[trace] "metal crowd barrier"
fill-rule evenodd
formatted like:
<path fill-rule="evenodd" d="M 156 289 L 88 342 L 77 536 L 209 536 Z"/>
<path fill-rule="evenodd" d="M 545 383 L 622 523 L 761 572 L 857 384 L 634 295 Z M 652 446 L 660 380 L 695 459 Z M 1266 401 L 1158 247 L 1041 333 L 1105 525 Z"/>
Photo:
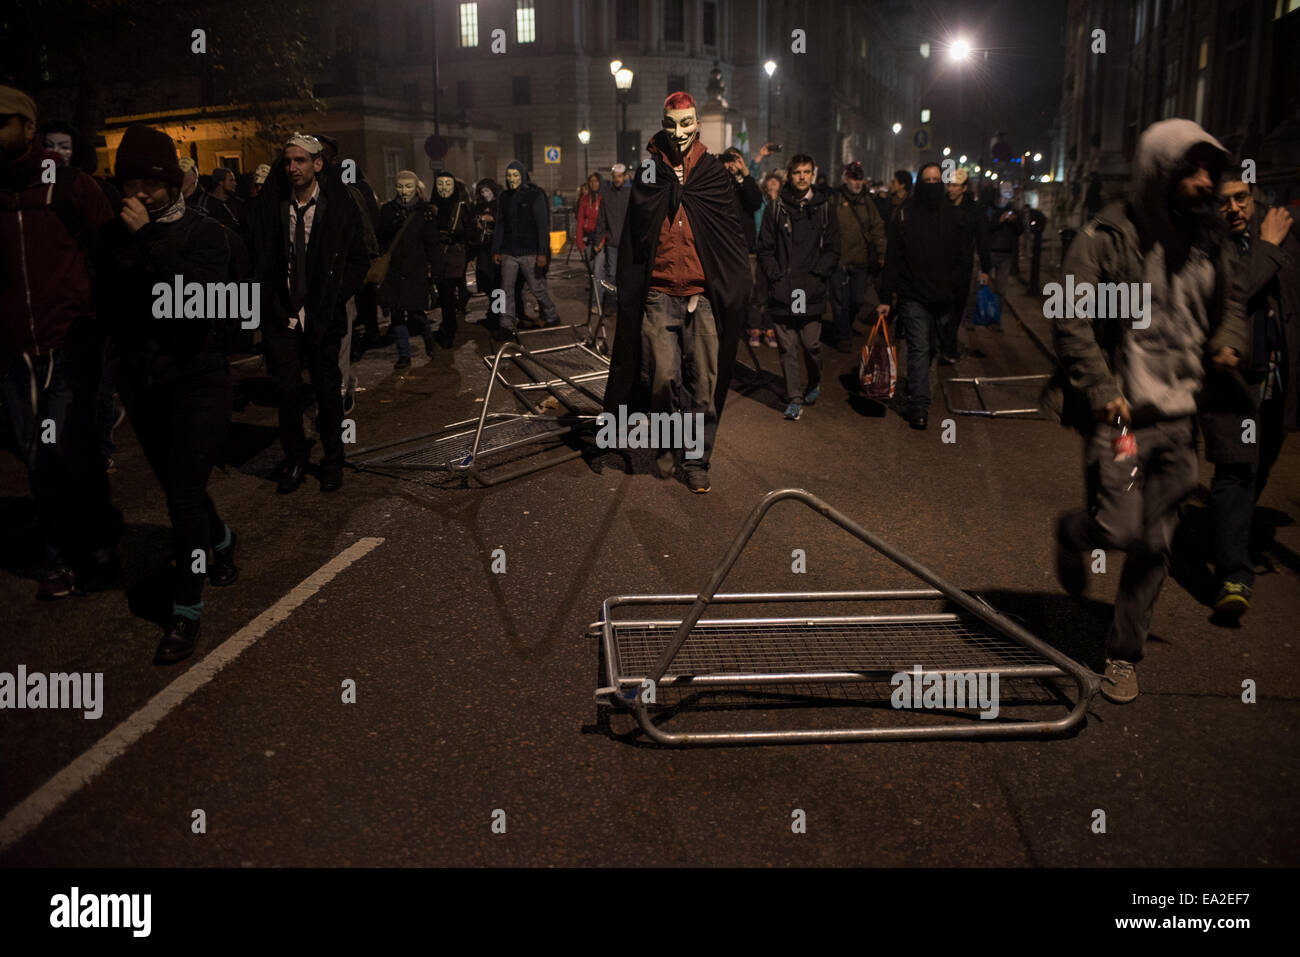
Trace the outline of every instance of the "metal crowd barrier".
<path fill-rule="evenodd" d="M 1097 675 L 1038 638 L 981 599 L 954 586 L 807 491 L 793 488 L 770 492 L 756 505 L 699 594 L 621 595 L 607 599 L 590 635 L 599 640 L 601 682 L 595 698 L 602 707 L 630 711 L 647 737 L 662 745 L 683 746 L 892 740 L 1045 737 L 1067 733 L 1084 719 L 1089 703 L 1100 687 Z M 773 504 L 789 499 L 806 505 L 931 586 L 927 589 L 827 592 L 719 593 L 719 588 Z M 1077 695 L 1067 714 L 1056 719 L 986 720 L 959 709 L 939 710 L 938 715 L 961 720 L 929 723 L 911 711 L 888 711 L 880 697 L 889 698 L 890 676 L 918 671 L 920 676 L 995 675 L 1020 689 L 1028 684 L 1042 694 L 1028 703 L 1056 710 L 1071 704 L 1056 682 L 1073 683 Z M 859 715 L 909 715 L 907 722 L 872 726 L 762 730 L 679 731 L 670 729 L 684 714 L 744 710 L 755 705 L 769 709 L 798 709 L 815 718 L 828 713 Z M 703 618 L 706 608 L 733 604 L 790 606 L 801 603 L 821 605 L 815 613 L 758 617 L 733 615 Z M 844 607 L 938 599 L 956 610 L 937 612 L 870 614 L 831 614 Z M 684 617 L 650 617 L 644 606 L 688 606 Z"/>
<path fill-rule="evenodd" d="M 952 414 L 991 417 L 1037 414 L 1040 410 L 1037 404 L 1031 407 L 1006 409 L 990 408 L 983 391 L 984 386 L 1004 386 L 1014 384 L 1033 382 L 1044 382 L 1051 377 L 1047 374 L 991 377 L 987 376 L 939 378 L 946 406 Z M 979 408 L 954 408 L 948 390 L 949 384 L 971 385 L 980 404 Z"/>

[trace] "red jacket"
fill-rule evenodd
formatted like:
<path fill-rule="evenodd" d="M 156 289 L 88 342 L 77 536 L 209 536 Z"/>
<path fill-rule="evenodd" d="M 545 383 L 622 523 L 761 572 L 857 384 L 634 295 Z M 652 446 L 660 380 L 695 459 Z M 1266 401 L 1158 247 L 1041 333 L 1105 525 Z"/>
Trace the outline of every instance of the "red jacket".
<path fill-rule="evenodd" d="M 69 167 L 58 170 L 59 185 L 42 182 L 42 159 L 58 157 L 35 147 L 0 170 L 0 356 L 9 357 L 24 353 L 42 355 L 60 347 L 73 321 L 93 316 L 91 281 L 82 242 L 86 242 L 115 215 L 99 185 L 89 175 Z M 82 235 L 79 242 L 55 208 L 59 205 Z"/>
<path fill-rule="evenodd" d="M 679 205 L 674 218 L 666 218 L 661 228 L 652 274 L 651 285 L 676 296 L 689 296 L 704 292 L 704 270 L 695 246 L 694 234 L 684 206 Z M 689 178 L 692 168 L 707 150 L 698 138 L 684 158 L 683 167 L 684 172 L 683 181 Z"/>
<path fill-rule="evenodd" d="M 590 193 L 585 193 L 579 201 L 577 208 L 577 245 L 580 250 L 585 249 L 585 234 L 597 232 L 597 222 L 602 199 L 598 194 L 594 202 L 592 202 Z"/>

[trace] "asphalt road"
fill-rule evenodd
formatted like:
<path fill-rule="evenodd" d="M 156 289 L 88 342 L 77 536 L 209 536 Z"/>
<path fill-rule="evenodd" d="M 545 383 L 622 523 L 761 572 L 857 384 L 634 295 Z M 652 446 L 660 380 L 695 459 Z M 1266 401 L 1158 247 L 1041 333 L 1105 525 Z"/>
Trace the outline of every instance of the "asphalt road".
<path fill-rule="evenodd" d="M 607 596 L 698 591 L 751 508 L 771 489 L 805 487 L 948 580 L 982 597 L 1096 668 L 1120 558 L 1080 602 L 1066 597 L 1054 580 L 1050 531 L 1055 515 L 1083 500 L 1078 439 L 1049 419 L 950 417 L 937 390 L 929 431 L 913 432 L 895 410 L 880 416 L 850 396 L 839 374 L 856 371 L 856 358 L 829 351 L 822 400 L 793 424 L 768 384 L 748 376 L 728 402 L 714 459 L 712 494 L 692 496 L 681 483 L 573 461 L 491 489 L 464 488 L 421 472 L 402 478 L 348 471 L 342 492 L 323 496 L 313 478 L 291 497 L 274 494 L 274 411 L 257 364 L 240 367 L 248 397 L 210 492 L 243 541 L 238 585 L 208 590 L 199 654 L 176 669 L 151 665 L 169 534 L 163 500 L 127 424 L 119 429 L 113 492 L 129 523 L 126 587 L 41 605 L 24 570 L 31 539 L 24 477 L 12 457 L 1 462 L 3 670 L 104 672 L 103 717 L 58 711 L 5 711 L 0 722 L 0 863 L 8 866 L 549 865 L 1294 865 L 1300 861 L 1300 813 L 1294 800 L 1300 720 L 1295 646 L 1300 562 L 1300 444 L 1289 438 L 1261 505 L 1279 525 L 1271 551 L 1277 571 L 1259 578 L 1253 610 L 1235 630 L 1212 624 L 1204 598 L 1204 502 L 1191 503 L 1179 566 L 1158 604 L 1137 702 L 1120 708 L 1097 698 L 1078 732 L 1057 740 L 869 743 L 669 750 L 648 743 L 625 716 L 597 720 L 597 645 L 585 632 Z M 359 367 L 358 446 L 372 445 L 477 414 L 485 380 L 486 332 L 472 325 L 456 345 L 395 374 L 391 348 L 369 353 Z M 913 577 L 807 509 L 786 502 L 772 511 L 725 585 L 735 591 L 917 587 Z M 1004 331 L 965 330 L 968 356 L 946 375 L 1011 375 L 1048 371 L 1048 362 L 1018 319 L 1008 317 Z M 556 263 L 554 285 L 566 321 L 582 316 L 582 284 Z M 729 725 L 769 729 L 792 717 L 776 708 L 727 713 Z M 863 708 L 796 709 L 802 721 L 854 722 Z M 136 714 L 191 670 L 192 694 Z M 1041 336 L 1046 324 L 1020 291 L 1016 311 Z M 1242 680 L 1257 682 L 1258 703 L 1242 703 Z M 792 550 L 806 552 L 807 573 L 791 572 Z M 776 349 L 761 349 L 762 368 L 776 374 Z M 943 443 L 942 418 L 954 419 L 955 442 Z M 806 815 L 806 833 L 791 829 L 796 808 Z M 505 573 L 492 570 L 496 548 L 505 550 Z M 355 682 L 355 703 L 343 703 L 345 681 Z M 205 833 L 194 833 L 195 809 L 204 811 Z"/>

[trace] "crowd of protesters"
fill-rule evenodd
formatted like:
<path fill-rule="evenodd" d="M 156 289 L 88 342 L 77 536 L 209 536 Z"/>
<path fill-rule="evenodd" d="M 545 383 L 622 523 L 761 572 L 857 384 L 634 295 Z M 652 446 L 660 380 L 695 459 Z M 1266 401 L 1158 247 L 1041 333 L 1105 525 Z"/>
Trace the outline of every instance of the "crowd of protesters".
<path fill-rule="evenodd" d="M 496 341 L 511 340 L 526 317 L 524 289 L 536 300 L 540 325 L 561 323 L 548 283 L 551 203 L 520 160 L 470 186 L 445 169 L 433 172 L 431 188 L 412 170 L 398 172 L 394 196 L 377 197 L 359 169 L 345 178 L 333 139 L 299 132 L 287 140 L 275 161 L 244 175 L 219 167 L 206 177 L 164 132 L 138 125 L 125 130 L 111 176 L 95 178 L 95 153 L 68 123 L 40 123 L 35 103 L 18 89 L 0 88 L 0 228 L 4 243 L 0 361 L 0 397 L 13 442 L 29 473 L 43 552 L 37 597 L 49 601 L 82 591 L 118 563 L 124 518 L 112 504 L 108 479 L 113 429 L 126 416 L 167 498 L 176 570 L 173 605 L 154 660 L 163 665 L 191 655 L 199 632 L 205 587 L 235 583 L 238 537 L 206 490 L 232 417 L 231 352 L 260 348 L 276 392 L 282 460 L 276 470 L 277 493 L 296 492 L 310 470 L 303 412 L 316 407 L 322 493 L 343 484 L 342 422 L 356 401 L 351 365 L 380 342 L 379 313 L 389 316 L 398 372 L 411 365 L 412 331 L 428 353 L 452 347 L 468 301 L 467 270 L 489 302 L 483 318 Z M 1178 503 L 1195 486 L 1197 421 L 1215 467 L 1212 494 L 1218 610 L 1239 615 L 1249 607 L 1253 574 L 1249 550 L 1252 512 L 1287 431 L 1295 429 L 1299 245 L 1286 212 L 1264 209 L 1248 185 L 1225 174 L 1226 152 L 1189 120 L 1149 129 L 1138 146 L 1134 198 L 1099 210 L 1071 247 L 1065 269 L 1079 281 L 1151 283 L 1156 321 L 1140 331 L 1109 321 L 1055 321 L 1061 368 L 1049 398 L 1083 437 L 1089 508 L 1063 516 L 1057 529 L 1058 575 L 1072 594 L 1084 590 L 1083 556 L 1096 547 L 1128 553 L 1107 650 L 1107 697 L 1132 701 L 1147 627 L 1168 566 Z M 750 162 L 734 147 L 718 157 L 731 179 L 753 287 L 744 307 L 743 336 L 750 348 L 778 349 L 788 420 L 797 422 L 820 397 L 825 344 L 847 354 L 875 321 L 894 322 L 907 345 L 906 415 L 912 429 L 927 429 L 932 362 L 955 363 L 980 285 L 1003 297 L 1027 218 L 1007 184 L 976 197 L 964 168 L 945 180 L 937 163 L 872 184 L 858 161 L 845 165 L 834 187 L 811 155 L 795 152 L 779 171 L 761 168 L 780 148 L 767 143 Z M 574 243 L 590 271 L 593 312 L 617 314 L 619 249 L 626 251 L 633 171 L 615 163 L 607 178 L 593 171 L 578 192 Z M 200 315 L 179 323 L 159 316 L 156 285 L 247 283 L 260 288 L 260 327 L 251 335 L 226 316 Z M 1115 451 L 1131 433 L 1139 449 L 1133 463 Z M 1258 442 L 1239 439 L 1244 417 L 1258 424 Z"/>

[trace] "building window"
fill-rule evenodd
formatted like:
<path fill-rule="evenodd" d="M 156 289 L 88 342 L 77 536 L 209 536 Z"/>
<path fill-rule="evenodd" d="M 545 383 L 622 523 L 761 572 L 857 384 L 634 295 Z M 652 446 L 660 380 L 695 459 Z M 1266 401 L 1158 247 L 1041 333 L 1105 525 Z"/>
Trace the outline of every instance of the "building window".
<path fill-rule="evenodd" d="M 667 80 L 667 89 L 666 96 L 678 91 L 686 90 L 687 86 L 687 80 L 685 75 L 675 75 L 669 74 Z"/>
<path fill-rule="evenodd" d="M 532 157 L 532 132 L 518 133 L 513 135 L 514 158 L 520 161 L 526 169 L 531 169 L 533 164 Z"/>
<path fill-rule="evenodd" d="M 536 16 L 534 0 L 516 0 L 516 43 L 525 44 L 536 42 Z"/>
<path fill-rule="evenodd" d="M 456 101 L 459 108 L 466 109 L 473 107 L 473 92 L 472 81 L 468 80 L 458 80 L 456 87 Z"/>
<path fill-rule="evenodd" d="M 633 42 L 639 40 L 639 15 L 638 0 L 616 0 L 615 7 L 615 40 L 623 42 Z"/>
<path fill-rule="evenodd" d="M 241 172 L 241 154 L 235 153 L 217 153 L 218 166 L 223 167 L 232 171 L 237 175 Z"/>
<path fill-rule="evenodd" d="M 512 101 L 514 105 L 529 105 L 531 102 L 531 77 L 526 75 L 512 77 Z"/>
<path fill-rule="evenodd" d="M 667 43 L 683 43 L 685 22 L 684 13 L 684 0 L 663 0 L 664 33 L 663 38 Z"/>
<path fill-rule="evenodd" d="M 702 44 L 707 47 L 717 47 L 717 4 L 713 2 L 703 2 L 702 29 Z"/>
<path fill-rule="evenodd" d="M 458 43 L 461 48 L 472 48 L 478 46 L 478 4 L 474 2 L 459 4 L 459 20 Z"/>

